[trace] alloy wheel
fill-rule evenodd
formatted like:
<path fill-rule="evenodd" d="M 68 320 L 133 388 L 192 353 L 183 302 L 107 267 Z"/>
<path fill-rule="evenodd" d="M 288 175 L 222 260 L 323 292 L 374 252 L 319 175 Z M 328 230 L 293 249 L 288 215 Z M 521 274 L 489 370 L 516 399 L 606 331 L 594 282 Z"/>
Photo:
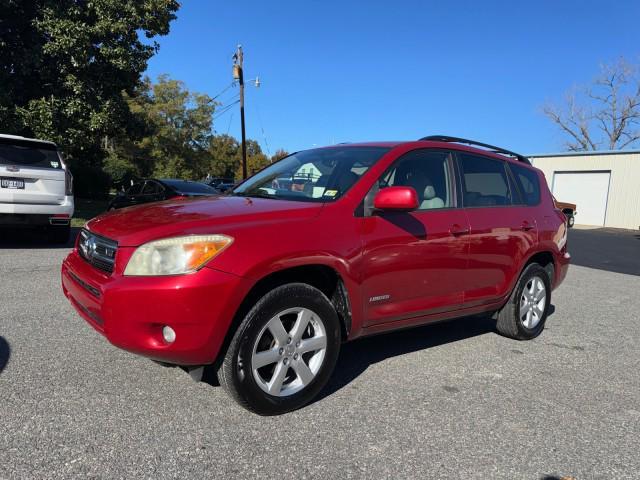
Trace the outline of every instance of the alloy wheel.
<path fill-rule="evenodd" d="M 520 319 L 525 328 L 532 329 L 539 324 L 543 317 L 546 305 L 546 288 L 542 279 L 537 276 L 533 276 L 526 284 L 521 296 L 519 311 Z"/>
<path fill-rule="evenodd" d="M 326 328 L 321 318 L 310 309 L 300 307 L 287 309 L 277 314 L 268 321 L 259 334 L 253 348 L 251 367 L 255 381 L 262 390 L 270 395 L 281 397 L 294 394 L 302 390 L 312 382 L 322 367 L 325 356 L 327 344 Z"/>

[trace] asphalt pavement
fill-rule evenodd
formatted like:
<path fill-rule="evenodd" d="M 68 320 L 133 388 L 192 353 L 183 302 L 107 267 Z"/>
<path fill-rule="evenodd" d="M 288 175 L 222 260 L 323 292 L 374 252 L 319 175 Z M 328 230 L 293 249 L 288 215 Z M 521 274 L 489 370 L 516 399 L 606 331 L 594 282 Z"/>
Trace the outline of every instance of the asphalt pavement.
<path fill-rule="evenodd" d="M 630 230 L 603 228 L 594 229 L 574 228 L 569 231 L 569 247 L 572 253 L 572 264 L 634 275 L 640 275 L 640 230 Z"/>
<path fill-rule="evenodd" d="M 0 247 L 0 478 L 367 478 L 554 479 L 566 475 L 582 479 L 639 478 L 640 465 L 640 275 L 617 273 L 611 265 L 572 266 L 565 282 L 553 295 L 554 311 L 543 334 L 533 341 L 519 342 L 496 335 L 491 320 L 471 318 L 360 340 L 344 346 L 334 377 L 319 400 L 298 411 L 278 417 L 259 417 L 239 408 L 215 385 L 194 382 L 182 369 L 164 367 L 111 346 L 79 318 L 60 291 L 59 266 L 69 248 L 52 248 L 34 243 L 4 241 Z M 631 238 L 632 252 L 640 260 L 640 239 Z M 580 243 L 573 230 L 570 239 L 575 259 Z"/>

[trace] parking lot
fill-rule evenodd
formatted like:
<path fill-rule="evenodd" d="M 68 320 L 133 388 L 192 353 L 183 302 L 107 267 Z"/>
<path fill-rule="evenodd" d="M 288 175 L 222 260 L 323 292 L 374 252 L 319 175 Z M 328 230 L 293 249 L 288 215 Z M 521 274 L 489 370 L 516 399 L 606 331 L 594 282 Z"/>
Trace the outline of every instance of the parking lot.
<path fill-rule="evenodd" d="M 518 342 L 498 336 L 490 319 L 470 318 L 362 340 L 344 346 L 334 377 L 320 399 L 303 409 L 280 417 L 259 417 L 237 407 L 213 381 L 196 383 L 180 368 L 167 368 L 112 347 L 77 315 L 60 292 L 59 265 L 70 247 L 52 248 L 32 240 L 3 240 L 0 252 L 0 478 L 176 478 L 473 478 L 552 479 L 568 475 L 581 479 L 604 478 L 638 478 L 640 464 L 640 236 L 637 232 L 572 230 L 569 241 L 575 261 L 563 286 L 553 294 L 554 310 L 542 335 L 532 342 Z"/>

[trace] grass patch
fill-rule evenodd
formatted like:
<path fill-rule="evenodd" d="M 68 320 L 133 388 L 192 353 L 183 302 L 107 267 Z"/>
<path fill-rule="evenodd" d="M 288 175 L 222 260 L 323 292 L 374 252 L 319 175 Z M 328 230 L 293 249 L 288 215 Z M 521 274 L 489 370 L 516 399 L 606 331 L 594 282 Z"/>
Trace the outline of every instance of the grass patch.
<path fill-rule="evenodd" d="M 87 221 L 104 212 L 105 212 L 110 201 L 110 199 L 102 200 L 94 200 L 78 198 L 75 198 L 75 208 L 73 217 L 71 221 L 71 227 L 82 227 Z"/>

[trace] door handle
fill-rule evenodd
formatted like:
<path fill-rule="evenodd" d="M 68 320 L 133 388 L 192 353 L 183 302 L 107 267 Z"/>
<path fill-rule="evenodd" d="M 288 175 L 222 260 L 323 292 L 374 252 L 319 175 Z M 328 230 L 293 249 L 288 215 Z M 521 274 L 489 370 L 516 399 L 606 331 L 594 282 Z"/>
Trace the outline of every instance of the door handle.
<path fill-rule="evenodd" d="M 450 234 L 454 236 L 458 236 L 462 235 L 469 234 L 469 229 L 470 228 L 461 226 L 458 224 L 453 224 L 450 228 L 449 230 Z"/>
<path fill-rule="evenodd" d="M 535 226 L 527 221 L 523 221 L 522 225 L 521 226 L 521 230 L 526 231 L 532 230 L 534 227 Z"/>

